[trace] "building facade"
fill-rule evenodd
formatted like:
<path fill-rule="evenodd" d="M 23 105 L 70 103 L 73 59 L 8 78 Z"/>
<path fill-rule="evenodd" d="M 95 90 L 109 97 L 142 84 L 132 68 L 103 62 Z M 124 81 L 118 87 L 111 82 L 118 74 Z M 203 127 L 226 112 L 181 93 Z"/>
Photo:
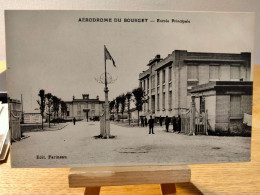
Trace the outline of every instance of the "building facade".
<path fill-rule="evenodd" d="M 251 128 L 250 124 L 245 124 L 245 119 L 250 117 L 251 121 L 252 111 L 252 104 L 253 82 L 249 81 L 215 81 L 207 84 L 199 85 L 195 87 L 191 90 L 191 94 L 195 99 L 196 110 L 200 113 L 207 111 L 208 131 L 225 134 L 240 135 L 251 135 Z"/>
<path fill-rule="evenodd" d="M 82 94 L 82 99 L 76 99 L 73 95 L 73 99 L 72 101 L 68 101 L 64 102 L 67 104 L 67 114 L 66 118 L 67 120 L 71 120 L 75 117 L 77 120 L 81 120 L 86 119 L 88 122 L 89 118 L 91 120 L 97 120 L 101 116 L 104 111 L 104 103 L 106 102 L 99 100 L 99 99 L 98 95 L 96 98 L 91 99 L 89 98 L 89 94 Z"/>
<path fill-rule="evenodd" d="M 148 101 L 143 106 L 143 110 L 142 114 L 150 113 L 157 117 L 161 116 L 164 117 L 168 115 L 170 117 L 179 115 L 188 111 L 191 103 L 191 91 L 193 87 L 204 84 L 217 81 L 250 81 L 251 69 L 251 53 L 239 53 L 235 54 L 225 53 L 211 53 L 189 52 L 185 50 L 175 50 L 164 59 L 159 56 L 161 55 L 156 55 L 154 59 L 150 60 L 148 64 L 148 69 L 139 74 L 140 86 L 144 89 L 146 97 Z"/>

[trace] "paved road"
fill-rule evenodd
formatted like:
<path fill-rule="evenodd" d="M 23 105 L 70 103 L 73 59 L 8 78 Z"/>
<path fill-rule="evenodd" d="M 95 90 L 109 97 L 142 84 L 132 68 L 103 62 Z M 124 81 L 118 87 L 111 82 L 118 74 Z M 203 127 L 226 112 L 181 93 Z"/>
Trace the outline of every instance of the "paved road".
<path fill-rule="evenodd" d="M 122 127 L 111 123 L 111 134 L 116 135 L 116 139 L 95 139 L 94 136 L 99 134 L 99 122 L 83 122 L 77 122 L 75 126 L 71 123 L 61 130 L 41 132 L 31 132 L 26 134 L 29 138 L 13 143 L 11 152 L 12 166 L 15 167 L 59 167 L 82 166 L 128 165 L 142 165 L 151 164 L 155 165 L 162 164 L 183 164 L 225 162 L 233 162 L 248 161 L 250 158 L 250 147 L 251 139 L 248 137 L 228 137 L 206 136 L 189 136 L 181 134 L 171 133 L 166 133 L 164 129 L 160 127 L 156 127 L 154 135 L 148 133 L 148 129 L 139 127 Z M 68 159 L 57 159 L 53 158 L 49 159 L 49 155 L 54 156 L 64 156 Z M 37 159 L 37 155 L 40 157 L 44 157 L 47 159 Z"/>

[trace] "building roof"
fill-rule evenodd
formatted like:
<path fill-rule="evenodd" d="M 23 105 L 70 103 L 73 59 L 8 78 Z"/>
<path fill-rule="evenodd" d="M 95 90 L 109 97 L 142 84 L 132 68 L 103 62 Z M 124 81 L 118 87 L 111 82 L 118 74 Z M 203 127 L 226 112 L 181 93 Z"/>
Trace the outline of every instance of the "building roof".
<path fill-rule="evenodd" d="M 155 62 L 161 61 L 162 59 L 158 53 L 155 57 L 156 58 L 151 59 L 147 65 L 149 66 L 153 64 Z"/>
<path fill-rule="evenodd" d="M 224 90 L 242 91 L 250 93 L 252 93 L 253 86 L 253 82 L 251 81 L 216 81 L 200 85 L 193 87 L 190 91 L 190 93 L 194 93 L 206 91 L 213 90 L 220 91 L 218 90 L 226 91 Z"/>
<path fill-rule="evenodd" d="M 147 69 L 147 70 L 142 72 L 142 73 L 139 74 L 139 80 L 149 77 L 151 73 L 151 69 Z"/>

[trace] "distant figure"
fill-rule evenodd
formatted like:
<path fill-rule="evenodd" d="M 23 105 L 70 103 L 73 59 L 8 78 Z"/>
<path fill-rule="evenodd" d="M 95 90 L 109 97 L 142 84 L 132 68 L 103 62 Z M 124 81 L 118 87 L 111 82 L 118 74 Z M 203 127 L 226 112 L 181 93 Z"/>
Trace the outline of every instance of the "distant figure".
<path fill-rule="evenodd" d="M 177 121 L 175 116 L 173 116 L 172 121 L 173 128 L 173 132 L 176 131 L 177 131 Z"/>
<path fill-rule="evenodd" d="M 160 126 L 162 126 L 162 122 L 163 120 L 161 116 L 159 118 L 159 122 Z"/>
<path fill-rule="evenodd" d="M 166 132 L 169 132 L 169 128 L 170 120 L 167 115 L 165 119 Z"/>
<path fill-rule="evenodd" d="M 178 116 L 177 124 L 178 128 L 177 126 L 178 132 L 179 134 L 181 131 L 181 118 L 179 114 Z"/>
<path fill-rule="evenodd" d="M 73 121 L 74 126 L 76 123 L 76 118 L 74 116 Z"/>
<path fill-rule="evenodd" d="M 148 124 L 146 116 L 144 120 L 145 122 L 145 123 L 146 128 Z"/>
<path fill-rule="evenodd" d="M 154 127 L 154 118 L 153 120 L 151 115 L 149 121 L 148 119 L 149 129 L 149 134 L 152 134 L 150 133 L 154 134 L 154 129 L 153 131 Z"/>
<path fill-rule="evenodd" d="M 141 117 L 141 127 L 144 127 L 144 119 L 145 118 Z"/>

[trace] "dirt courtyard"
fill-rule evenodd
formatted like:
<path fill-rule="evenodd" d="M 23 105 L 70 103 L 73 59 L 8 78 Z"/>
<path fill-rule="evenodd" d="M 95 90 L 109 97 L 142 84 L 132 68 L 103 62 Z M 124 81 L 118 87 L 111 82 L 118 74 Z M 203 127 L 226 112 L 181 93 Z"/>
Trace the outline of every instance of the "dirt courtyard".
<path fill-rule="evenodd" d="M 29 137 L 18 142 L 13 143 L 11 147 L 11 155 L 12 167 L 61 167 L 102 166 L 147 165 L 159 165 L 182 164 L 207 163 L 228 162 L 241 162 L 250 160 L 250 153 L 251 137 L 229 137 L 207 136 L 202 135 L 190 136 L 170 132 L 166 132 L 164 127 L 155 127 L 154 134 L 148 134 L 148 127 L 124 127 L 111 123 L 111 134 L 117 137 L 113 139 L 96 139 L 93 137 L 99 134 L 99 122 L 92 122 L 80 121 L 74 126 L 72 122 L 62 129 L 54 131 L 43 131 L 24 133 L 24 135 Z"/>

